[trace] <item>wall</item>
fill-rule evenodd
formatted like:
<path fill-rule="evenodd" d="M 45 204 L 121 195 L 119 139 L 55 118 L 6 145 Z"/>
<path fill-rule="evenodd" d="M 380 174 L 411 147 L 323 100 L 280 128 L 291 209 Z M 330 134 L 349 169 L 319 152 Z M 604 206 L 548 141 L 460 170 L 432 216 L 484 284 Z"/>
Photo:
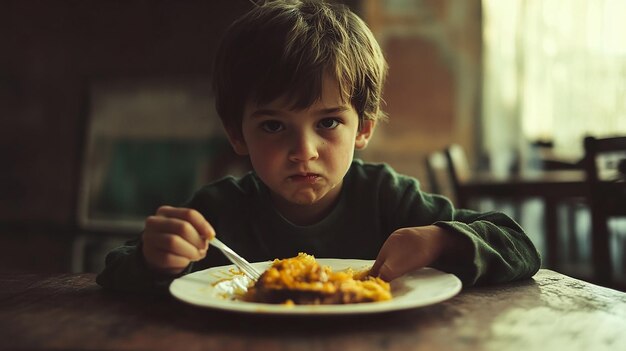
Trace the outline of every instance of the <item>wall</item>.
<path fill-rule="evenodd" d="M 476 163 L 474 156 L 479 136 L 477 119 L 480 108 L 481 56 L 481 11 L 480 0 L 457 1 L 453 0 L 384 0 L 364 0 L 361 7 L 363 16 L 369 24 L 380 43 L 389 63 L 389 77 L 385 90 L 386 110 L 390 117 L 389 123 L 381 125 L 375 138 L 364 156 L 368 158 L 387 161 L 403 172 L 425 179 L 423 170 L 424 156 L 436 150 L 441 150 L 451 143 L 458 143 L 464 147 L 472 165 Z"/>

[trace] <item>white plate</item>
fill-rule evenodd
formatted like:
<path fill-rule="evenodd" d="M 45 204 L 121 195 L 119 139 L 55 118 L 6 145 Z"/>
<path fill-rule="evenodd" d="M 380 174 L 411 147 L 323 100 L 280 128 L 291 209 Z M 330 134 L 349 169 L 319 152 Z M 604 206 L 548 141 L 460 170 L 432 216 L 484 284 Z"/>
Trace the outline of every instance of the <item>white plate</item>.
<path fill-rule="evenodd" d="M 393 298 L 391 301 L 338 305 L 302 305 L 290 306 L 274 304 L 254 303 L 232 299 L 238 288 L 238 283 L 245 287 L 249 281 L 247 277 L 233 273 L 239 271 L 232 265 L 211 268 L 186 275 L 173 281 L 169 289 L 172 295 L 183 302 L 198 306 L 238 312 L 269 314 L 302 315 L 311 314 L 328 315 L 374 313 L 410 309 L 433 304 L 446 300 L 456 295 L 462 289 L 462 283 L 456 276 L 431 268 L 424 268 L 408 274 L 391 282 Z M 329 266 L 335 271 L 352 268 L 356 271 L 370 268 L 374 262 L 369 260 L 341 259 L 316 259 L 320 264 Z M 265 270 L 271 262 L 259 262 L 253 264 L 261 271 Z"/>

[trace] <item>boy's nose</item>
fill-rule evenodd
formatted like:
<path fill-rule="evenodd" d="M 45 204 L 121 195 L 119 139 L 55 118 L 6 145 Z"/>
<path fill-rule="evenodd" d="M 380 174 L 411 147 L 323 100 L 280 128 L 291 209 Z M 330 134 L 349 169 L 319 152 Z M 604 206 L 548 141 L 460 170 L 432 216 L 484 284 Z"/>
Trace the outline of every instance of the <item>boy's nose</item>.
<path fill-rule="evenodd" d="M 316 141 L 314 136 L 306 135 L 296 135 L 293 139 L 289 154 L 289 159 L 294 162 L 298 162 L 314 160 L 319 157 L 318 151 L 316 145 Z"/>

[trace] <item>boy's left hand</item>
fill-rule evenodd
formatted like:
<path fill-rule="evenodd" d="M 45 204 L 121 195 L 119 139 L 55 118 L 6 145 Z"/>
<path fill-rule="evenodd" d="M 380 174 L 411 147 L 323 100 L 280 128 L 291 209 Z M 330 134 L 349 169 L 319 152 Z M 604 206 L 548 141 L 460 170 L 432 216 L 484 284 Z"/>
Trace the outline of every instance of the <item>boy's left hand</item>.
<path fill-rule="evenodd" d="M 392 233 L 387 239 L 383 245 L 371 270 L 370 275 L 379 277 L 386 281 L 390 281 L 403 275 L 411 271 L 427 266 L 431 264 L 449 251 L 456 251 L 460 248 L 457 245 L 458 241 L 453 234 L 448 233 L 446 230 L 437 226 L 431 225 L 429 226 L 401 228 Z"/>

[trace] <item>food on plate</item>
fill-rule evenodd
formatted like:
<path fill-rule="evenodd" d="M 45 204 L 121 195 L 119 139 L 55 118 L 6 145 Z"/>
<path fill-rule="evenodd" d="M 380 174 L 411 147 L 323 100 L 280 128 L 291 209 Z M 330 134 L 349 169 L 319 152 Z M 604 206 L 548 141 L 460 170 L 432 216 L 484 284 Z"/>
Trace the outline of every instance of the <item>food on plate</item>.
<path fill-rule="evenodd" d="M 250 287 L 243 297 L 245 301 L 279 304 L 347 304 L 390 300 L 392 296 L 389 283 L 377 277 L 367 276 L 368 271 L 355 272 L 351 269 L 343 271 L 333 271 L 330 267 L 321 265 L 315 260 L 314 256 L 303 253 L 299 253 L 296 257 L 274 260 L 271 265 L 254 285 Z"/>

